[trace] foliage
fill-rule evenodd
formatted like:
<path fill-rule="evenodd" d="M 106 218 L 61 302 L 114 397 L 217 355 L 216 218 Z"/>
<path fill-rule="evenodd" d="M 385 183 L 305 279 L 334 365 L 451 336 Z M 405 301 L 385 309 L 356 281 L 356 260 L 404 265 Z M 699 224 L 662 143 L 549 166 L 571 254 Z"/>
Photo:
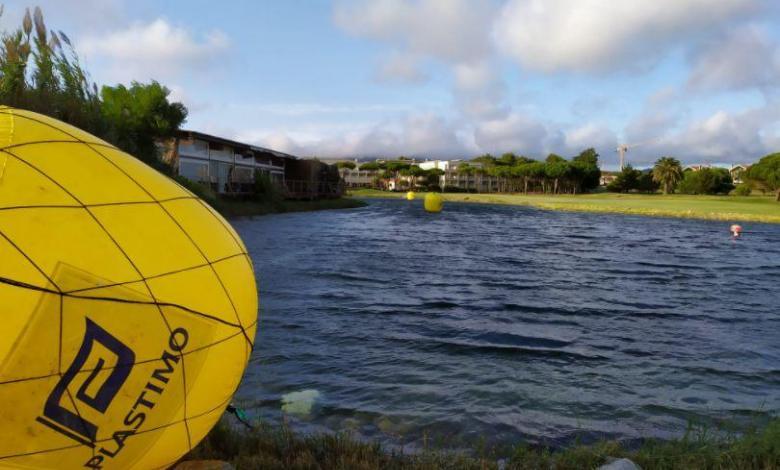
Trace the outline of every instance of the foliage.
<path fill-rule="evenodd" d="M 36 7 L 32 16 L 26 11 L 21 28 L 0 35 L 0 103 L 44 114 L 66 122 L 98 136 L 159 169 L 164 169 L 158 158 L 157 139 L 169 137 L 186 120 L 187 110 L 181 103 L 169 103 L 169 90 L 155 82 L 146 85 L 134 83 L 128 88 L 122 85 L 115 87 L 103 87 L 99 95 L 96 85 L 90 82 L 67 35 L 47 28 L 40 8 Z"/>
<path fill-rule="evenodd" d="M 282 201 L 283 195 L 280 187 L 276 184 L 275 184 L 267 173 L 260 171 L 255 171 L 254 180 L 254 184 L 253 199 L 257 201 L 267 202 L 276 204 Z"/>
<path fill-rule="evenodd" d="M 641 172 L 635 169 L 630 165 L 626 165 L 613 181 L 608 184 L 606 188 L 608 192 L 627 192 L 638 189 L 639 184 L 639 180 Z"/>
<path fill-rule="evenodd" d="M 663 157 L 656 161 L 652 174 L 653 180 L 660 184 L 663 189 L 663 194 L 668 194 L 673 193 L 678 183 L 683 179 L 683 171 L 679 160 L 672 157 Z"/>
<path fill-rule="evenodd" d="M 353 169 L 357 168 L 355 162 L 347 161 L 340 161 L 336 163 L 336 167 L 340 169 L 344 168 L 349 169 Z"/>
<path fill-rule="evenodd" d="M 750 196 L 752 193 L 752 189 L 749 184 L 744 184 L 744 183 L 736 186 L 734 190 L 732 190 L 730 194 L 736 196 Z"/>
<path fill-rule="evenodd" d="M 659 190 L 660 186 L 654 179 L 652 172 L 648 170 L 649 171 L 641 171 L 638 178 L 637 182 L 636 191 L 643 193 L 655 193 Z"/>
<path fill-rule="evenodd" d="M 64 121 L 97 135 L 102 135 L 105 127 L 100 111 L 99 98 L 94 84 L 90 84 L 87 74 L 83 69 L 68 37 L 61 31 L 48 30 L 40 8 L 36 7 L 32 18 L 28 8 L 24 16 L 21 28 L 0 34 L 0 103 L 45 114 Z"/>
<path fill-rule="evenodd" d="M 730 174 L 727 169 L 719 168 L 703 168 L 697 171 L 686 171 L 682 180 L 679 184 L 678 189 L 682 194 L 727 194 L 734 188 Z"/>
<path fill-rule="evenodd" d="M 749 168 L 746 175 L 748 181 L 752 184 L 763 190 L 767 190 L 776 192 L 776 200 L 780 203 L 780 153 L 775 153 L 764 156 L 760 161 Z"/>
<path fill-rule="evenodd" d="M 376 162 L 366 162 L 368 163 L 363 163 L 359 165 L 359 169 L 361 170 L 372 171 L 376 171 L 382 168 L 379 166 L 381 165 Z"/>
<path fill-rule="evenodd" d="M 154 81 L 149 84 L 133 82 L 129 88 L 121 84 L 114 87 L 104 86 L 101 91 L 102 105 L 102 115 L 110 125 L 105 137 L 120 148 L 149 164 L 155 166 L 158 161 L 157 141 L 172 136 L 187 117 L 187 109 L 180 103 L 169 103 L 168 98 L 170 92 L 167 88 Z"/>
<path fill-rule="evenodd" d="M 506 452 L 485 446 L 480 446 L 468 453 L 448 451 L 426 446 L 414 453 L 404 453 L 400 450 L 384 448 L 379 442 L 364 442 L 347 433 L 298 435 L 288 425 L 274 426 L 262 423 L 250 431 L 237 430 L 221 420 L 209 434 L 185 459 L 206 460 L 216 459 L 232 463 L 237 468 L 305 468 L 422 469 L 450 468 L 465 469 L 573 469 L 596 468 L 614 458 L 629 458 L 644 469 L 718 469 L 722 468 L 757 469 L 780 469 L 780 419 L 771 420 L 763 429 L 749 429 L 742 434 L 714 432 L 701 426 L 692 426 L 681 438 L 669 440 L 646 440 L 631 448 L 615 441 L 603 440 L 590 445 L 575 444 L 568 447 L 553 449 L 547 447 L 519 444 L 512 449 L 507 458 Z"/>
<path fill-rule="evenodd" d="M 594 148 L 588 148 L 583 151 L 572 159 L 572 164 L 580 174 L 580 191 L 585 192 L 594 190 L 600 186 L 601 172 L 599 168 L 598 159 L 599 155 Z"/>
<path fill-rule="evenodd" d="M 543 161 L 538 161 L 511 153 L 505 153 L 498 159 L 489 154 L 472 159 L 469 163 L 460 164 L 457 169 L 458 173 L 465 175 L 475 175 L 476 188 L 462 188 L 466 190 L 477 189 L 484 189 L 484 176 L 491 176 L 496 183 L 498 192 L 523 192 L 536 191 L 556 193 L 575 193 L 595 190 L 599 185 L 601 173 L 598 167 L 598 154 L 590 147 L 574 157 L 570 161 L 556 154 L 551 154 Z"/>

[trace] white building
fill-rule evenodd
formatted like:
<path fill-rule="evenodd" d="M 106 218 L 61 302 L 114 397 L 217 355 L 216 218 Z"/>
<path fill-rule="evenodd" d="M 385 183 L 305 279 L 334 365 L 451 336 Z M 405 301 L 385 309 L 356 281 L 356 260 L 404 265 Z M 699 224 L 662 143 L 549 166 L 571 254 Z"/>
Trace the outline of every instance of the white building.
<path fill-rule="evenodd" d="M 360 170 L 359 167 L 354 169 L 344 168 L 340 168 L 339 171 L 340 176 L 346 187 L 354 188 L 361 187 L 371 187 L 375 185 L 375 180 L 379 174 L 379 172 L 375 170 Z"/>
<path fill-rule="evenodd" d="M 466 191 L 485 192 L 496 192 L 498 189 L 498 178 L 482 173 L 483 164 L 467 160 L 433 160 L 420 163 L 420 168 L 427 170 L 434 169 L 438 169 L 444 172 L 440 177 L 440 187 L 444 190 L 447 188 L 455 188 Z M 464 164 L 468 165 L 472 170 L 468 172 L 459 171 Z"/>

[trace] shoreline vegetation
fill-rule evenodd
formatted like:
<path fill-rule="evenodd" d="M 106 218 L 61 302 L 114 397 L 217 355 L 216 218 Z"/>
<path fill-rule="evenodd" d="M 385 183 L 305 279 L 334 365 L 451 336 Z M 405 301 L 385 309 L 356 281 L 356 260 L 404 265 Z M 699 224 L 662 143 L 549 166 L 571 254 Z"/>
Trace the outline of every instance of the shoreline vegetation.
<path fill-rule="evenodd" d="M 521 444 L 504 452 L 482 446 L 466 452 L 427 448 L 411 453 L 387 447 L 376 441 L 370 442 L 362 441 L 348 433 L 325 434 L 298 434 L 286 425 L 271 425 L 262 423 L 251 431 L 236 428 L 223 420 L 215 426 L 203 441 L 186 456 L 184 460 L 219 460 L 228 462 L 238 469 L 259 468 L 277 468 L 436 469 L 440 468 L 463 469 L 593 469 L 619 458 L 628 458 L 645 470 L 658 469 L 780 469 L 780 419 L 775 418 L 762 428 L 748 430 L 741 434 L 715 432 L 702 427 L 690 427 L 681 438 L 670 440 L 646 440 L 630 448 L 616 441 L 605 440 L 586 445 L 577 444 L 557 450 Z"/>
<path fill-rule="evenodd" d="M 529 206 L 549 210 L 603 213 L 614 213 L 631 215 L 700 219 L 709 220 L 772 223 L 780 223 L 780 205 L 775 201 L 773 196 L 732 196 L 640 194 L 608 193 L 578 194 L 578 195 L 471 193 L 446 193 L 442 193 L 445 202 L 456 202 Z M 348 196 L 354 198 L 403 198 L 407 194 L 370 189 L 357 189 L 349 192 Z M 425 192 L 415 193 L 417 199 L 424 198 Z"/>

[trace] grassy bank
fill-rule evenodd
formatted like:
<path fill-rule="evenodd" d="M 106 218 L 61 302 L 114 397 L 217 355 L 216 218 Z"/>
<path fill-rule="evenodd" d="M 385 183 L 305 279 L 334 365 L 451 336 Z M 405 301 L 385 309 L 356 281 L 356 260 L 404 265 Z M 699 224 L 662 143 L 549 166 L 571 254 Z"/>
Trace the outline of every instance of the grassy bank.
<path fill-rule="evenodd" d="M 524 205 L 553 210 L 632 214 L 638 215 L 690 218 L 730 221 L 747 221 L 773 223 L 780 223 L 780 203 L 775 202 L 773 197 L 751 196 L 711 196 L 603 193 L 577 195 L 493 194 L 444 193 L 443 198 L 448 201 L 516 205 Z M 405 193 L 396 193 L 374 190 L 357 190 L 350 193 L 351 197 L 367 197 L 400 198 L 405 197 Z M 425 193 L 417 193 L 417 198 L 423 198 Z"/>
<path fill-rule="evenodd" d="M 411 454 L 384 448 L 378 443 L 361 442 L 346 434 L 298 435 L 286 427 L 263 425 L 251 432 L 239 431 L 221 422 L 185 459 L 190 460 L 218 459 L 230 462 L 239 469 L 269 468 L 400 469 L 435 469 L 442 468 L 465 469 L 584 469 L 595 468 L 615 458 L 629 458 L 646 470 L 655 469 L 780 469 L 780 419 L 776 419 L 760 430 L 753 430 L 741 435 L 719 436 L 702 431 L 692 430 L 679 440 L 665 441 L 646 441 L 637 448 L 627 448 L 615 441 L 606 441 L 586 446 L 576 446 L 554 451 L 544 448 L 519 445 L 506 455 L 497 455 L 494 450 L 482 449 L 467 454 L 427 449 Z"/>
<path fill-rule="evenodd" d="M 219 199 L 209 202 L 213 207 L 222 214 L 227 217 L 237 217 L 263 215 L 279 213 L 313 211 L 354 208 L 361 207 L 366 204 L 362 201 L 350 198 L 340 198 L 338 199 L 326 199 L 309 201 L 305 200 L 298 201 L 294 200 L 285 200 L 272 202 L 250 201 L 239 201 L 223 199 Z"/>

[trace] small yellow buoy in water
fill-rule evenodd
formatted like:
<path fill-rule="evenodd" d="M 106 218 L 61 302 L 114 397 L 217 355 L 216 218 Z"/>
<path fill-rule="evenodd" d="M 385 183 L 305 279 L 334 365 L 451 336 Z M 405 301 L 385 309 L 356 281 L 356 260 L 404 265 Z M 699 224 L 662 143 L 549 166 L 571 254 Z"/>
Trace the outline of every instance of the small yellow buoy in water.
<path fill-rule="evenodd" d="M 443 200 L 442 196 L 438 193 L 431 192 L 426 194 L 424 202 L 424 207 L 427 212 L 431 212 L 436 213 L 440 212 L 443 208 Z"/>
<path fill-rule="evenodd" d="M 408 191 L 406 195 L 406 199 L 409 201 L 411 201 L 415 199 L 415 193 L 412 191 Z"/>

